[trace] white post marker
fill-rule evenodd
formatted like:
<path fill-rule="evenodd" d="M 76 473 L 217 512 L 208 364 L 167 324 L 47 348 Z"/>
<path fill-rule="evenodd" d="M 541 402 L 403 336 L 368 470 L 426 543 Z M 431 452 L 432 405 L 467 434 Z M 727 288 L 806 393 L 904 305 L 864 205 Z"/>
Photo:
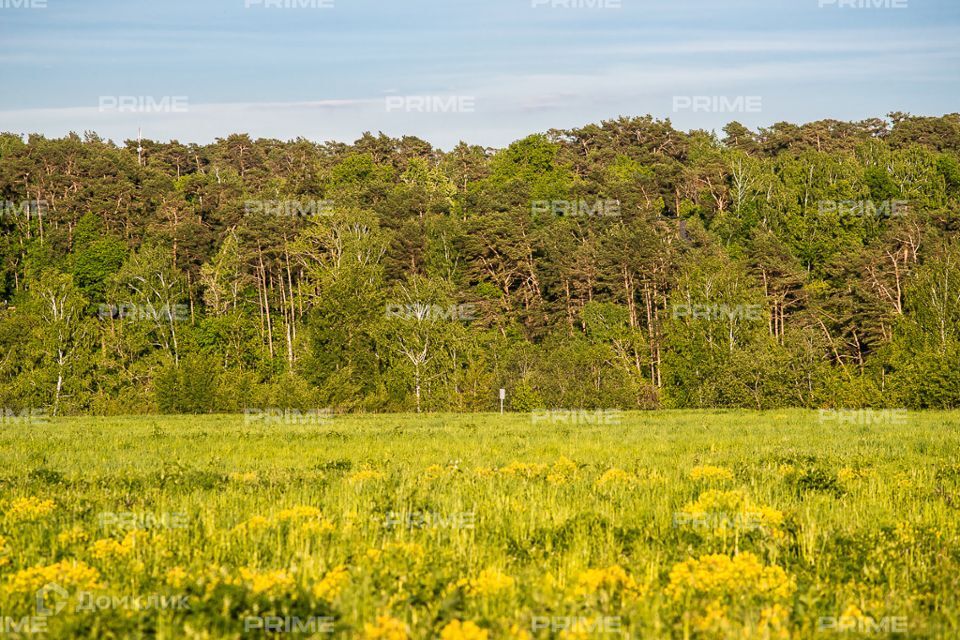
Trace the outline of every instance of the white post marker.
<path fill-rule="evenodd" d="M 500 413 L 503 414 L 504 410 L 504 402 L 506 394 L 506 390 L 504 388 L 500 388 L 499 390 L 500 408 Z"/>

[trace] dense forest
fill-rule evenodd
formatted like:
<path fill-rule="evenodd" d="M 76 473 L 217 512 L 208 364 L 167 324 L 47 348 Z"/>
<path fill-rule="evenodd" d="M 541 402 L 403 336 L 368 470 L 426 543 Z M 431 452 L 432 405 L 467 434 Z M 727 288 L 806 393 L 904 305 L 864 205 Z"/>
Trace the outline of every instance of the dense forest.
<path fill-rule="evenodd" d="M 0 405 L 9 416 L 40 408 L 49 414 L 242 411 L 250 407 L 328 408 L 335 411 L 485 411 L 499 408 L 498 388 L 507 388 L 507 409 L 727 407 L 957 407 L 960 398 L 960 113 L 931 118 L 898 113 L 860 122 L 781 123 L 754 132 L 734 121 L 721 132 L 682 132 L 648 115 L 533 135 L 498 150 L 465 144 L 444 152 L 417 138 L 366 134 L 352 145 L 230 136 L 207 145 L 128 140 L 122 148 L 91 133 L 56 139 L 3 133 L 0 141 Z"/>

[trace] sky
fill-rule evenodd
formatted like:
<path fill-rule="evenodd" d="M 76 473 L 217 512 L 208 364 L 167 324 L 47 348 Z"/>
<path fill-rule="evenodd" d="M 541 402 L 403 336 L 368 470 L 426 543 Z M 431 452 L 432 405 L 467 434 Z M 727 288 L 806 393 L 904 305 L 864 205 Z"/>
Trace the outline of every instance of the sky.
<path fill-rule="evenodd" d="M 935 116 L 960 110 L 960 0 L 0 0 L 0 60 L 4 90 L 0 95 L 0 131 L 54 136 L 91 131 L 120 143 L 142 131 L 146 139 L 206 143 L 235 132 L 270 138 L 352 142 L 366 131 L 418 136 L 446 150 L 460 141 L 499 148 L 532 133 L 645 114 L 670 119 L 676 128 L 718 130 L 734 119 L 754 128 L 782 121 L 803 122 L 824 118 L 857 120 L 898 111 Z"/>

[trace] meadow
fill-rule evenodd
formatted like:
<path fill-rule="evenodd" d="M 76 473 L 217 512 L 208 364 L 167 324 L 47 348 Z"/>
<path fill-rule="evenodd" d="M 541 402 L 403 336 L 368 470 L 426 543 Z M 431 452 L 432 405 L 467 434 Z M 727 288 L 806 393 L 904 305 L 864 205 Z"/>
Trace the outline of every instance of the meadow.
<path fill-rule="evenodd" d="M 960 638 L 960 412 L 920 412 L 889 421 L 882 412 L 841 420 L 812 411 L 632 411 L 609 421 L 586 413 L 535 420 L 528 414 L 347 415 L 315 420 L 284 417 L 253 421 L 243 415 L 8 420 L 0 424 L 0 637 L 181 638 L 295 637 L 389 639 L 626 638 Z"/>

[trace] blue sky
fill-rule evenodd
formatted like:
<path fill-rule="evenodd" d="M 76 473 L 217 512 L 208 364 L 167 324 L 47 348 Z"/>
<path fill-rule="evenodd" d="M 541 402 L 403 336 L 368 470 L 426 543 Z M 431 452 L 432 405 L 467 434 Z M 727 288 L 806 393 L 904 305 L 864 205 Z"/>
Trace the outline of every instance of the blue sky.
<path fill-rule="evenodd" d="M 298 6 L 311 0 L 0 0 L 0 52 L 5 90 L 0 96 L 0 130 L 54 135 L 91 130 L 118 141 L 136 136 L 138 126 L 147 138 L 205 142 L 239 131 L 265 137 L 352 141 L 365 131 L 418 135 L 446 149 L 460 141 L 499 147 L 531 132 L 581 125 L 623 115 L 654 114 L 682 128 L 718 129 L 733 119 L 754 127 L 785 120 L 799 122 L 822 118 L 859 119 L 899 111 L 930 115 L 960 111 L 960 2 L 956 0 L 319 0 L 333 8 Z M 427 113 L 385 108 L 387 96 L 461 97 L 464 111 Z M 130 96 L 155 106 L 170 98 L 178 109 L 103 110 L 103 98 Z M 724 97 L 720 109 L 675 109 L 675 97 Z M 760 108 L 739 109 L 737 97 L 759 97 Z M 293 6 L 266 7 L 270 1 Z"/>

